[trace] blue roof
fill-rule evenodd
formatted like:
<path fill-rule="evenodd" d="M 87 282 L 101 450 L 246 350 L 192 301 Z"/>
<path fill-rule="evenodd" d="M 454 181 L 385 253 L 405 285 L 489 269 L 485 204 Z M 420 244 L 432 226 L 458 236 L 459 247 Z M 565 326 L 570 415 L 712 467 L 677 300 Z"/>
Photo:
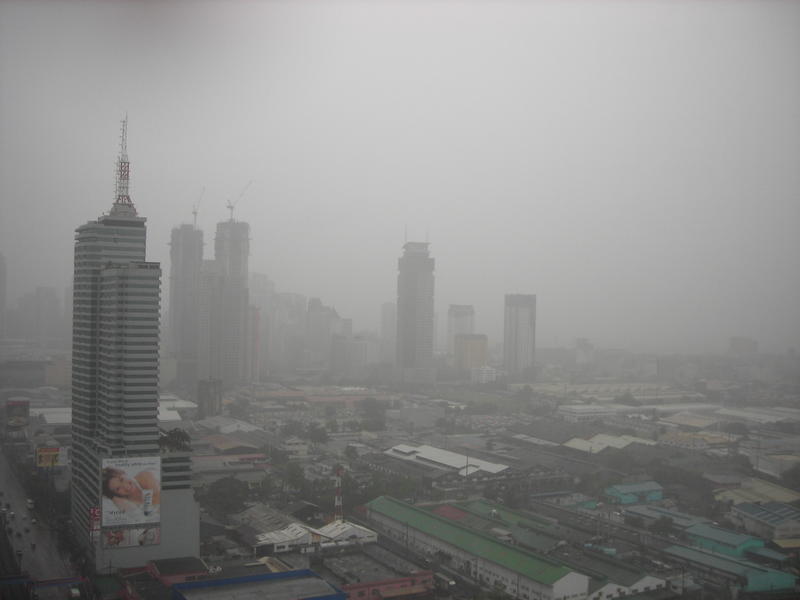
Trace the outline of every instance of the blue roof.
<path fill-rule="evenodd" d="M 775 526 L 791 520 L 800 521 L 800 510 L 790 505 L 777 502 L 768 502 L 763 504 L 749 503 L 742 503 L 733 507 L 734 511 L 741 512 L 756 520 Z"/>

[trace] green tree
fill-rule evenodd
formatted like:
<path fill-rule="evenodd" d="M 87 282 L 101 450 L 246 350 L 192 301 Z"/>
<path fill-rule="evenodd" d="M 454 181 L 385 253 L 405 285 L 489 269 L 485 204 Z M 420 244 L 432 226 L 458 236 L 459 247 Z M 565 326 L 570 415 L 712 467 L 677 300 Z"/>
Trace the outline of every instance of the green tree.
<path fill-rule="evenodd" d="M 233 477 L 228 477 L 218 480 L 210 484 L 202 499 L 210 511 L 217 516 L 226 516 L 243 510 L 245 501 L 249 495 L 249 488 L 247 484 Z"/>

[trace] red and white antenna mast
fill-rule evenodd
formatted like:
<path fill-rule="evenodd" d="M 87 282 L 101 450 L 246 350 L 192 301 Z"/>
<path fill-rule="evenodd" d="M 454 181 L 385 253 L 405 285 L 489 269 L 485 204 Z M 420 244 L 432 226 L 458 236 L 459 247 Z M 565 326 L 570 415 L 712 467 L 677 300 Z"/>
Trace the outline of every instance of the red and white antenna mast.
<path fill-rule="evenodd" d="M 344 520 L 343 511 L 342 484 L 343 466 L 338 464 L 335 471 L 335 489 L 334 512 L 334 522 L 340 522 Z"/>

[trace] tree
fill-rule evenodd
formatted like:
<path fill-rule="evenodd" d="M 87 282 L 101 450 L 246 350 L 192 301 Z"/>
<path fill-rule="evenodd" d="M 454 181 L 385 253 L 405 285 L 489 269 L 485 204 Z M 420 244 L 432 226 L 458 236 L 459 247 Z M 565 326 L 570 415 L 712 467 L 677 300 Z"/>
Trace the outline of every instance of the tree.
<path fill-rule="evenodd" d="M 247 484 L 233 477 L 228 477 L 218 480 L 210 484 L 203 498 L 205 503 L 208 507 L 215 515 L 224 516 L 239 512 L 245 507 L 244 503 L 249 494 L 249 488 Z"/>
<path fill-rule="evenodd" d="M 308 427 L 307 436 L 312 442 L 317 443 L 324 443 L 328 441 L 328 435 L 326 430 L 322 427 L 315 425 Z"/>
<path fill-rule="evenodd" d="M 174 428 L 166 432 L 160 431 L 159 442 L 159 446 L 162 450 L 183 451 L 191 451 L 192 449 L 190 435 L 185 431 L 178 428 Z"/>
<path fill-rule="evenodd" d="M 782 479 L 785 484 L 789 487 L 800 491 L 800 464 L 796 464 L 782 474 Z"/>
<path fill-rule="evenodd" d="M 662 516 L 657 520 L 650 526 L 650 530 L 654 533 L 661 535 L 666 535 L 672 532 L 673 521 L 670 517 Z"/>
<path fill-rule="evenodd" d="M 284 425 L 282 429 L 282 434 L 287 437 L 296 436 L 302 436 L 305 432 L 305 428 L 301 422 L 295 420 L 291 420 Z"/>
<path fill-rule="evenodd" d="M 285 473 L 285 481 L 287 485 L 296 490 L 302 490 L 306 484 L 305 474 L 301 466 L 296 463 L 289 463 L 286 468 Z"/>

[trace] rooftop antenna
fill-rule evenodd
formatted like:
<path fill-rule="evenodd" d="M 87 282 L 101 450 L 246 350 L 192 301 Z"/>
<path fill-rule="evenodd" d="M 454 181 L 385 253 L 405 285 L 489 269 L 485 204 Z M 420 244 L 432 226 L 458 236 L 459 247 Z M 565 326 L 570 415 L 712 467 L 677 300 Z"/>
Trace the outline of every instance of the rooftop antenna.
<path fill-rule="evenodd" d="M 242 190 L 238 197 L 233 201 L 228 201 L 226 206 L 230 212 L 230 221 L 234 220 L 233 216 L 233 212 L 236 205 L 241 199 L 249 188 L 253 181 L 251 179 Z"/>
<path fill-rule="evenodd" d="M 193 222 L 193 226 L 196 230 L 197 226 L 197 217 L 200 203 L 204 195 L 205 190 L 205 186 L 202 187 L 201 193 L 196 201 L 195 201 L 192 206 Z"/>
<path fill-rule="evenodd" d="M 129 189 L 130 164 L 127 153 L 127 130 L 128 118 L 126 113 L 121 125 L 120 151 L 117 162 L 115 200 L 111 211 L 117 214 L 125 214 L 131 216 L 136 216 L 136 211 L 130 198 Z"/>

